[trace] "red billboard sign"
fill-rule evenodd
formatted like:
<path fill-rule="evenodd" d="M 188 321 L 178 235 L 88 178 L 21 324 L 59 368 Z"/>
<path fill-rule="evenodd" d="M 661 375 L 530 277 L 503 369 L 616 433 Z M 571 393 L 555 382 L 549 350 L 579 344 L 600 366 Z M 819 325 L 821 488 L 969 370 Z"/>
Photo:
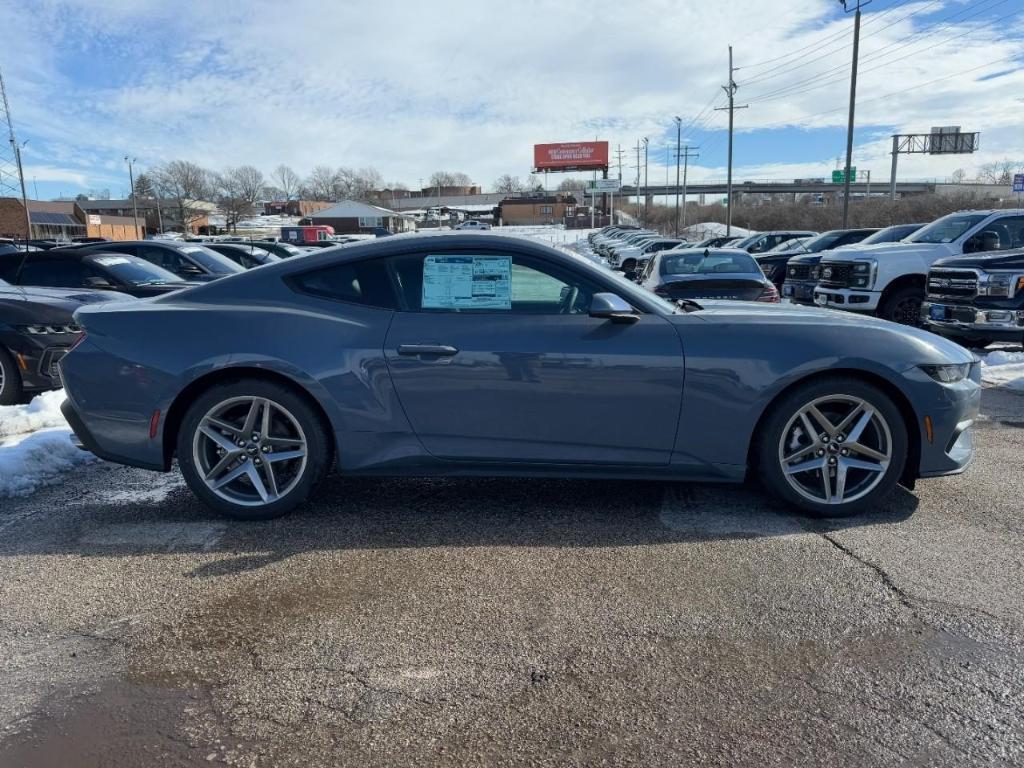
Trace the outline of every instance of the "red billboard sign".
<path fill-rule="evenodd" d="M 539 144 L 534 146 L 534 168 L 539 171 L 548 170 L 591 170 L 607 168 L 609 160 L 609 145 L 607 141 L 593 141 L 589 142 L 557 143 L 553 144 Z"/>

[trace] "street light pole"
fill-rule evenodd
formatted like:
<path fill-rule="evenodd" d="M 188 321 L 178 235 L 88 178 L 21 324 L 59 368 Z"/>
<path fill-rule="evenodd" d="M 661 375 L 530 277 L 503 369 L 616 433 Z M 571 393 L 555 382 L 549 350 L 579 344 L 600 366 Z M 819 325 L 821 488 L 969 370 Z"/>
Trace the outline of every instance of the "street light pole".
<path fill-rule="evenodd" d="M 861 9 L 863 5 L 869 4 L 872 0 L 856 0 L 850 93 L 846 153 L 846 161 L 844 174 L 843 229 L 848 227 L 852 156 L 855 115 L 855 106 L 861 18 Z M 845 12 L 849 12 L 848 4 L 851 0 L 839 0 L 843 6 Z"/>
<path fill-rule="evenodd" d="M 648 153 L 649 141 L 648 137 L 643 137 L 644 157 L 644 217 L 645 227 L 649 220 L 648 199 Z"/>
<path fill-rule="evenodd" d="M 681 134 L 681 125 L 682 119 L 678 116 L 673 117 L 677 127 L 676 158 L 676 191 L 674 236 L 678 238 L 680 233 L 680 193 L 679 189 L 680 179 L 680 162 Z"/>
<path fill-rule="evenodd" d="M 130 158 L 126 155 L 124 159 L 128 166 L 130 178 L 130 184 L 133 207 L 133 220 L 136 236 L 138 236 L 139 231 L 137 205 L 137 201 L 135 192 L 134 183 L 133 164 L 136 158 Z"/>

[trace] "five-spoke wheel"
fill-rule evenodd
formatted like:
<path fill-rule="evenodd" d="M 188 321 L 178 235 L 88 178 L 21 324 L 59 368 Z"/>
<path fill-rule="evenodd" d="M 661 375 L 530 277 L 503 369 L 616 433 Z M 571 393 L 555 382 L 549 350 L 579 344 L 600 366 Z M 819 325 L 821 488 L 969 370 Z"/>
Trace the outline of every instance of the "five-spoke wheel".
<path fill-rule="evenodd" d="M 178 455 L 184 476 L 194 492 L 209 503 L 235 517 L 250 519 L 265 519 L 285 513 L 303 501 L 326 470 L 331 451 L 321 419 L 308 402 L 289 388 L 272 382 L 255 380 L 214 387 L 203 394 L 188 411 L 179 434 Z"/>
<path fill-rule="evenodd" d="M 829 377 L 798 387 L 773 405 L 758 441 L 760 476 L 771 491 L 807 511 L 820 516 L 841 516 L 856 513 L 878 502 L 892 491 L 902 472 L 907 455 L 907 431 L 901 414 L 889 396 L 877 387 L 859 380 Z"/>

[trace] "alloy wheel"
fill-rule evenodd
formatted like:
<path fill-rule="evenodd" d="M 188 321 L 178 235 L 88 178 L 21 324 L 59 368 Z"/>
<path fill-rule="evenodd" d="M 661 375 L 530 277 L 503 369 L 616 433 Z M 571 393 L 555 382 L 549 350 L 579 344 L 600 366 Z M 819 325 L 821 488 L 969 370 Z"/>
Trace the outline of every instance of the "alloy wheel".
<path fill-rule="evenodd" d="M 895 322 L 906 325 L 917 326 L 920 324 L 920 314 L 922 302 L 918 299 L 908 297 L 898 302 L 894 307 L 890 318 Z"/>
<path fill-rule="evenodd" d="M 285 407 L 269 399 L 257 397 L 234 397 L 215 405 L 201 419 L 193 439 L 193 454 L 196 470 L 207 487 L 218 496 L 234 504 L 246 506 L 260 506 L 273 503 L 288 494 L 302 479 L 308 456 L 307 439 L 299 422 Z"/>
<path fill-rule="evenodd" d="M 799 409 L 783 430 L 778 449 L 778 456 L 785 479 L 798 494 L 813 502 L 834 505 L 852 502 L 865 496 L 881 483 L 892 459 L 893 443 L 890 427 L 881 413 L 866 400 L 848 395 L 831 395 L 818 398 Z"/>

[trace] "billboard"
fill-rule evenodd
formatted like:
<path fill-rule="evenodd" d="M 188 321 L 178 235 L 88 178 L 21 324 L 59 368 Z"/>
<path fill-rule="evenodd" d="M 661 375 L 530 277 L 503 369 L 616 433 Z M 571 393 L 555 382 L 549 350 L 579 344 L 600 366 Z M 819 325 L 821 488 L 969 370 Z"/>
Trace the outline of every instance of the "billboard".
<path fill-rule="evenodd" d="M 551 170 L 565 171 L 606 169 L 609 161 L 609 145 L 607 141 L 593 141 L 591 142 L 582 142 L 547 144 L 538 144 L 534 146 L 534 167 L 536 171 Z"/>

